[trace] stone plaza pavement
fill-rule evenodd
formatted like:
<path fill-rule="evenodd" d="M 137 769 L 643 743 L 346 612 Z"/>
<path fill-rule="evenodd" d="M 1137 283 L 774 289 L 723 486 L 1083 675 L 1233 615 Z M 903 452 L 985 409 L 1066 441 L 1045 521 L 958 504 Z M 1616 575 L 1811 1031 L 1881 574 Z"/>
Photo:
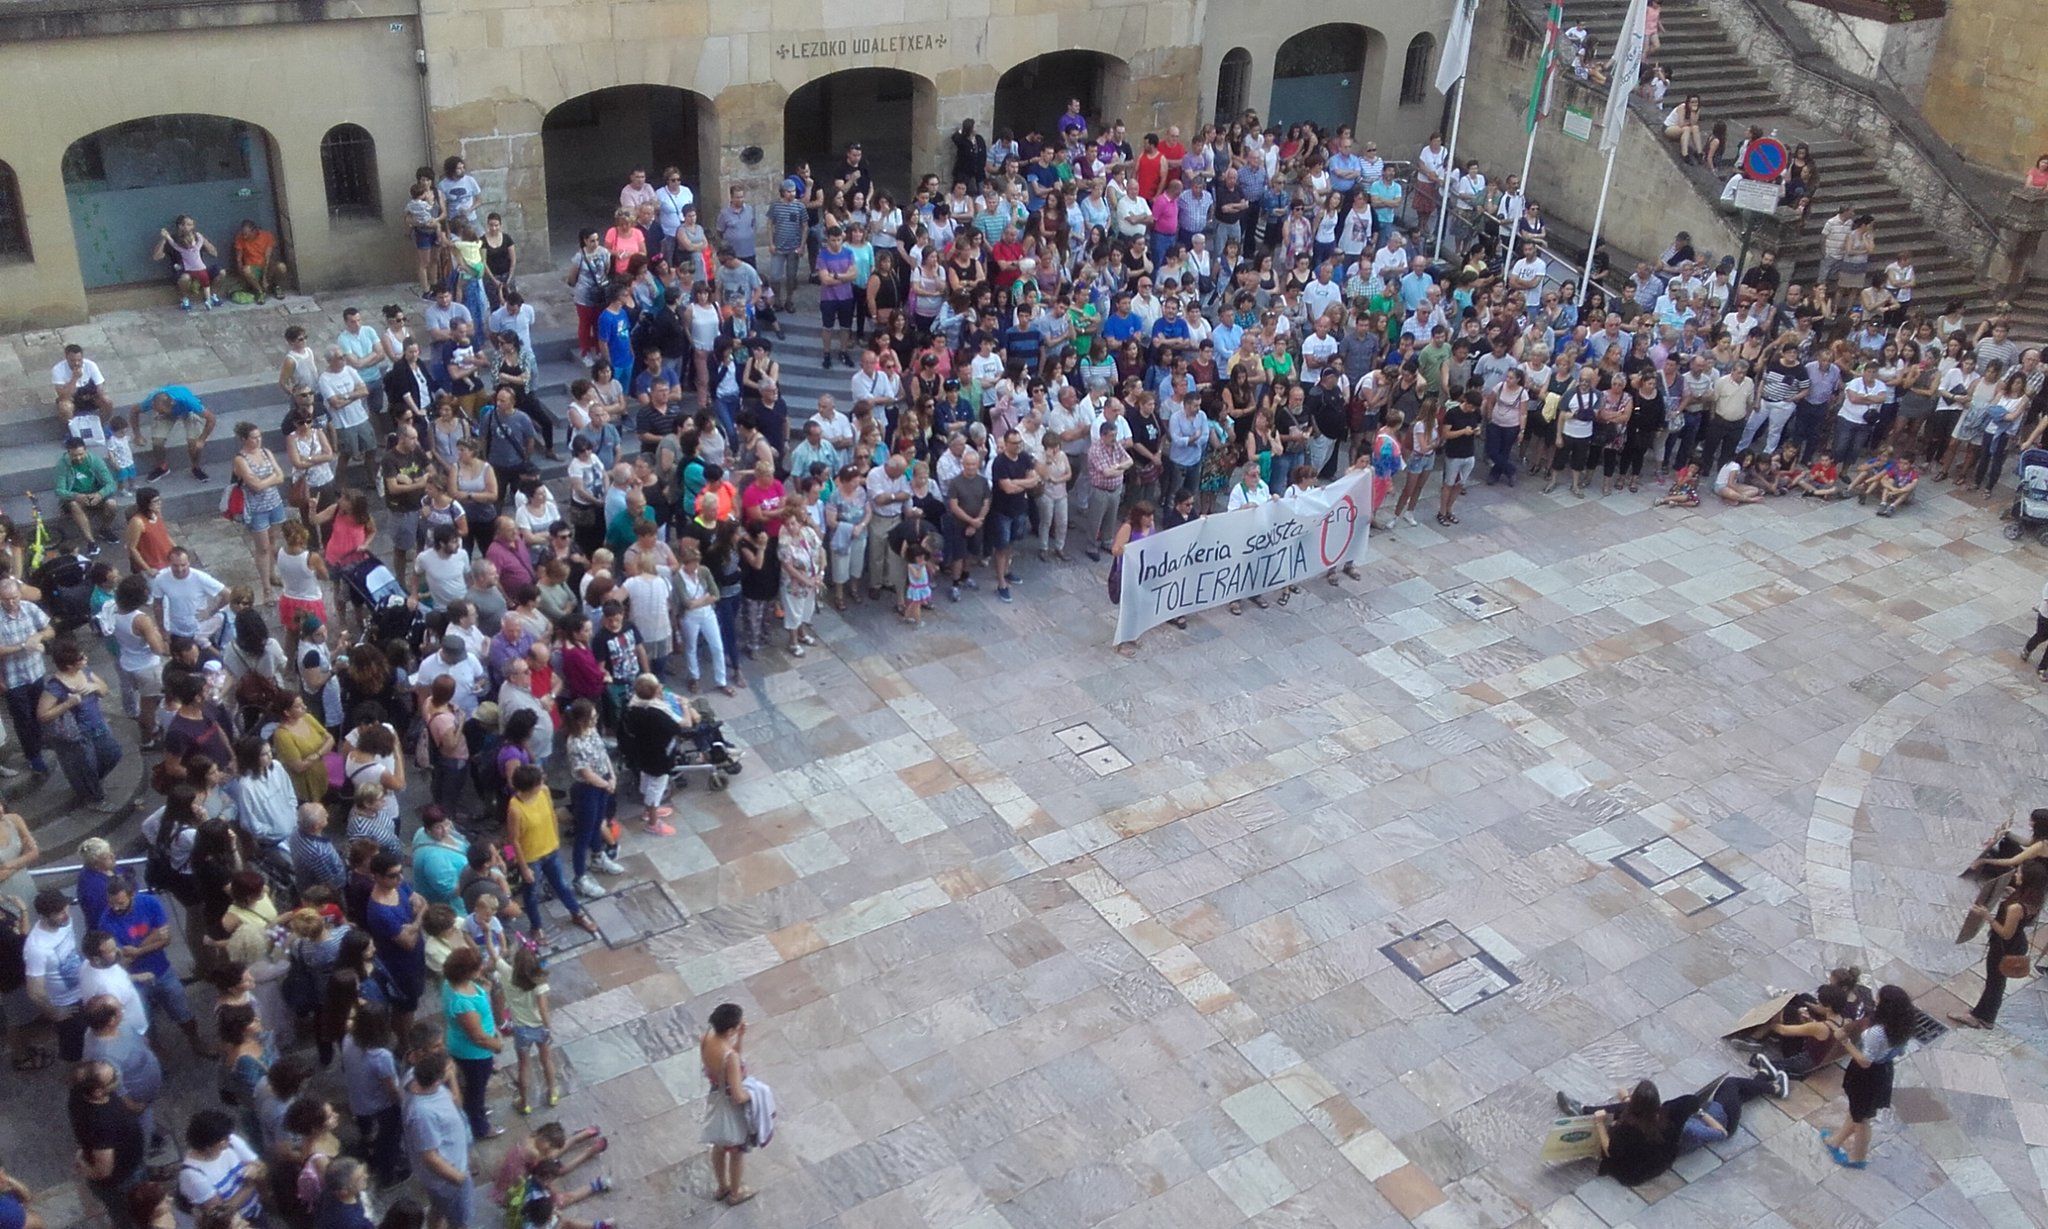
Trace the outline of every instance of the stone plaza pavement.
<path fill-rule="evenodd" d="M 1754 509 L 1652 509 L 1648 494 L 1579 501 L 1522 490 L 1475 493 L 1456 532 L 1406 527 L 1377 539 L 1362 582 L 1314 585 L 1286 607 L 1148 633 L 1135 661 L 1112 654 L 1100 567 L 1023 562 L 1016 605 L 976 592 L 911 630 L 872 606 L 818 620 L 823 646 L 799 662 L 771 650 L 721 712 L 750 752 L 729 792 L 680 794 L 676 838 L 628 837 L 628 873 L 594 910 L 607 937 L 559 953 L 552 976 L 567 1125 L 603 1124 L 619 1191 L 576 1210 L 621 1224 L 778 1229 L 1200 1229 L 1211 1226 L 1682 1226 L 1967 1229 L 2048 1224 L 2048 1007 L 2038 986 L 2015 985 L 1996 1033 L 1952 1032 L 1906 1059 L 1868 1171 L 1837 1170 L 1810 1130 L 1842 1114 L 1834 1070 L 1746 1112 L 1739 1136 L 1636 1192 L 1536 1157 L 1556 1087 L 1590 1097 L 1647 1074 L 1676 1092 L 1743 1063 L 1717 1036 L 1773 986 L 1804 987 L 1841 962 L 1909 987 L 1936 1018 L 1975 999 L 1982 947 L 1950 944 L 1968 889 L 1954 874 L 1994 826 L 2037 804 L 2047 694 L 2017 659 L 2048 552 L 2006 540 L 1985 508 L 1941 494 L 1889 521 L 1852 506 L 1781 500 Z M 710 1202 L 695 1040 L 712 1005 L 745 1005 L 751 1068 L 778 1090 L 782 1132 L 747 1168 L 761 1197 L 737 1210 Z M 43 1212 L 59 1228 L 81 1220 L 76 1197 L 52 1192 Z M 180 1063 L 196 1107 L 209 1077 Z"/>
<path fill-rule="evenodd" d="M 753 764 L 725 795 L 684 794 L 678 838 L 633 841 L 630 869 L 687 909 L 689 922 L 637 944 L 564 958 L 555 975 L 558 1031 L 575 1091 L 564 1120 L 607 1125 L 621 1192 L 599 1203 L 620 1223 L 881 1229 L 1268 1226 L 2021 1226 L 2048 1223 L 2048 1013 L 2039 987 L 2014 986 L 2000 1032 L 1950 1033 L 1906 1059 L 1868 1171 L 1834 1168 L 1810 1128 L 1840 1118 L 1836 1071 L 1748 1111 L 1739 1136 L 1637 1192 L 1536 1158 L 1556 1087 L 1589 1097 L 1646 1074 L 1685 1089 L 1743 1061 L 1716 1038 L 1771 985 L 1802 988 L 1847 961 L 1909 987 L 1935 1017 L 1975 999 L 1982 948 L 1949 943 L 1967 892 L 1954 874 L 1994 826 L 2038 802 L 2045 694 L 2015 655 L 2042 578 L 2042 548 L 2008 543 L 1984 508 L 1941 495 L 1895 519 L 1792 499 L 1742 511 L 1650 509 L 1647 496 L 1577 501 L 1522 492 L 1476 495 L 1455 534 L 1406 527 L 1378 541 L 1363 583 L 1147 636 L 1136 661 L 1111 654 L 1100 570 L 1025 563 L 1017 605 L 973 595 L 912 630 L 877 612 L 819 620 L 827 651 L 776 665 L 729 712 Z M 735 1211 L 709 1202 L 695 1039 L 711 1006 L 730 999 L 748 1008 L 751 1069 L 778 1089 L 783 1134 L 748 1166 L 761 1198 Z"/>

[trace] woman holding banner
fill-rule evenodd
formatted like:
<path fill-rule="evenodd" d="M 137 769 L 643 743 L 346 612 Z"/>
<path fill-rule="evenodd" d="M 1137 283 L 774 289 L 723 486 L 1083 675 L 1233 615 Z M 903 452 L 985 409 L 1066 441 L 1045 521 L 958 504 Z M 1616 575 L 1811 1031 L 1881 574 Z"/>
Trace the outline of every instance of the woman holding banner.
<path fill-rule="evenodd" d="M 1129 545 L 1151 535 L 1155 528 L 1154 507 L 1149 501 L 1139 500 L 1127 510 L 1110 546 L 1112 562 L 1107 581 L 1107 594 L 1113 606 L 1120 604 L 1121 588 L 1125 550 Z M 1116 644 L 1116 652 L 1125 657 L 1136 656 L 1137 638 Z M 1184 620 L 1177 620 L 1180 626 L 1185 626 Z"/>

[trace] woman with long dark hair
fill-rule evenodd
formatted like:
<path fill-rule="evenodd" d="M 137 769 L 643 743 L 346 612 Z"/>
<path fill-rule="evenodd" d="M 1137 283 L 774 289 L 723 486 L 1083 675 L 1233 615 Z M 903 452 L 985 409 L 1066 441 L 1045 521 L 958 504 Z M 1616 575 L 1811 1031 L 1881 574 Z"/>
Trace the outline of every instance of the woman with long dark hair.
<path fill-rule="evenodd" d="M 1876 1114 L 1891 1105 L 1895 1064 L 1913 1037 L 1912 1027 L 1918 1014 L 1907 991 L 1895 984 L 1881 987 L 1872 1013 L 1858 1030 L 1836 1025 L 1834 1032 L 1850 1060 L 1841 1083 L 1847 1100 L 1847 1112 L 1841 1125 L 1834 1132 L 1823 1132 L 1821 1138 L 1832 1159 L 1841 1167 L 1865 1169 L 1871 1137 L 1870 1123 Z"/>
<path fill-rule="evenodd" d="M 2028 944 L 2026 929 L 2039 912 L 2048 889 L 2048 864 L 2037 860 L 2021 863 L 2010 890 L 2003 900 L 1991 908 L 1972 906 L 1971 915 L 1984 921 L 1988 930 L 1984 988 L 1977 1003 L 1966 1013 L 1949 1013 L 1949 1020 L 1966 1028 L 1985 1029 L 1994 1028 L 2009 977 L 2026 977 Z"/>

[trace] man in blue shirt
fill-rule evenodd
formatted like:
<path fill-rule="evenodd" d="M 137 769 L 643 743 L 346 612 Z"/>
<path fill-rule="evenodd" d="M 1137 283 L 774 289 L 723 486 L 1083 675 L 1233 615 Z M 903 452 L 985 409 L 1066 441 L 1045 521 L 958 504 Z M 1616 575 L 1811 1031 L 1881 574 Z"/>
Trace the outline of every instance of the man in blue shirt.
<path fill-rule="evenodd" d="M 1170 366 L 1173 358 L 1192 349 L 1190 329 L 1180 312 L 1178 297 L 1168 297 L 1163 300 L 1161 317 L 1154 323 L 1151 332 L 1152 348 L 1151 361 L 1155 375 L 1147 384 L 1156 384 L 1158 372 Z"/>
<path fill-rule="evenodd" d="M 614 286 L 609 304 L 599 317 L 597 328 L 598 339 L 605 348 L 615 376 L 629 388 L 633 382 L 634 358 L 631 340 L 631 307 L 632 291 L 630 283 L 621 280 Z"/>
<path fill-rule="evenodd" d="M 405 1153 L 413 1174 L 420 1184 L 436 1217 L 452 1229 L 469 1229 L 475 1218 L 475 1185 L 470 1173 L 471 1127 L 447 1084 L 450 1057 L 436 1050 L 421 1056 L 413 1065 L 412 1078 L 406 1086 L 403 1113 Z"/>
<path fill-rule="evenodd" d="M 154 482 L 168 474 L 170 467 L 166 459 L 166 446 L 173 434 L 180 436 L 185 444 L 193 477 L 205 481 L 205 475 L 200 465 L 203 446 L 216 427 L 216 417 L 187 386 L 165 385 L 144 398 L 135 416 L 135 435 L 143 435 L 145 427 L 152 446 L 152 468 L 147 479 Z"/>
<path fill-rule="evenodd" d="M 1058 172 L 1053 160 L 1054 151 L 1052 147 L 1047 146 L 1040 149 L 1036 158 L 1024 168 L 1027 191 L 1026 209 L 1029 213 L 1035 214 L 1044 208 L 1048 198 L 1058 191 L 1060 181 Z"/>
<path fill-rule="evenodd" d="M 138 894 L 131 879 L 123 872 L 107 880 L 107 909 L 92 927 L 112 934 L 118 946 L 120 958 L 154 1017 L 171 1019 L 184 1032 L 196 1055 L 213 1058 L 214 1052 L 202 1042 L 188 999 L 165 951 L 172 937 L 168 914 L 161 902 L 151 893 Z"/>
<path fill-rule="evenodd" d="M 1435 280 L 1428 273 L 1428 258 L 1420 254 L 1411 258 L 1409 271 L 1401 276 L 1399 284 L 1401 300 L 1405 309 L 1412 312 L 1422 303 Z"/>
<path fill-rule="evenodd" d="M 1101 332 L 1104 339 L 1116 346 L 1139 335 L 1142 329 L 1142 323 L 1131 311 L 1131 295 L 1127 292 L 1120 292 L 1114 297 L 1112 312 L 1103 322 Z"/>
<path fill-rule="evenodd" d="M 1326 168 L 1329 175 L 1332 190 L 1348 195 L 1357 185 L 1364 170 L 1364 161 L 1351 147 L 1350 137 L 1338 138 L 1336 151 L 1329 157 Z"/>
<path fill-rule="evenodd" d="M 1015 324 L 1004 333 L 1002 347 L 1009 361 L 1023 363 L 1028 373 L 1038 372 L 1044 337 L 1032 326 L 1032 308 L 1027 304 L 1020 304 L 1015 310 Z"/>

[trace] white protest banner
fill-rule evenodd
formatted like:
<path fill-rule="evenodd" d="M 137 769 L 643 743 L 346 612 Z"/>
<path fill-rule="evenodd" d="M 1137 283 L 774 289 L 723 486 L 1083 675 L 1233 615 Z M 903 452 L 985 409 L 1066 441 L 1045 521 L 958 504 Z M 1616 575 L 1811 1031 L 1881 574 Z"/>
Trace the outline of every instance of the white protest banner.
<path fill-rule="evenodd" d="M 1319 576 L 1333 568 L 1363 560 L 1367 550 L 1372 473 L 1366 470 L 1347 474 L 1326 487 L 1232 512 L 1218 512 L 1129 544 L 1123 555 L 1116 643 L 1127 642 L 1169 619 L 1260 595 Z"/>

